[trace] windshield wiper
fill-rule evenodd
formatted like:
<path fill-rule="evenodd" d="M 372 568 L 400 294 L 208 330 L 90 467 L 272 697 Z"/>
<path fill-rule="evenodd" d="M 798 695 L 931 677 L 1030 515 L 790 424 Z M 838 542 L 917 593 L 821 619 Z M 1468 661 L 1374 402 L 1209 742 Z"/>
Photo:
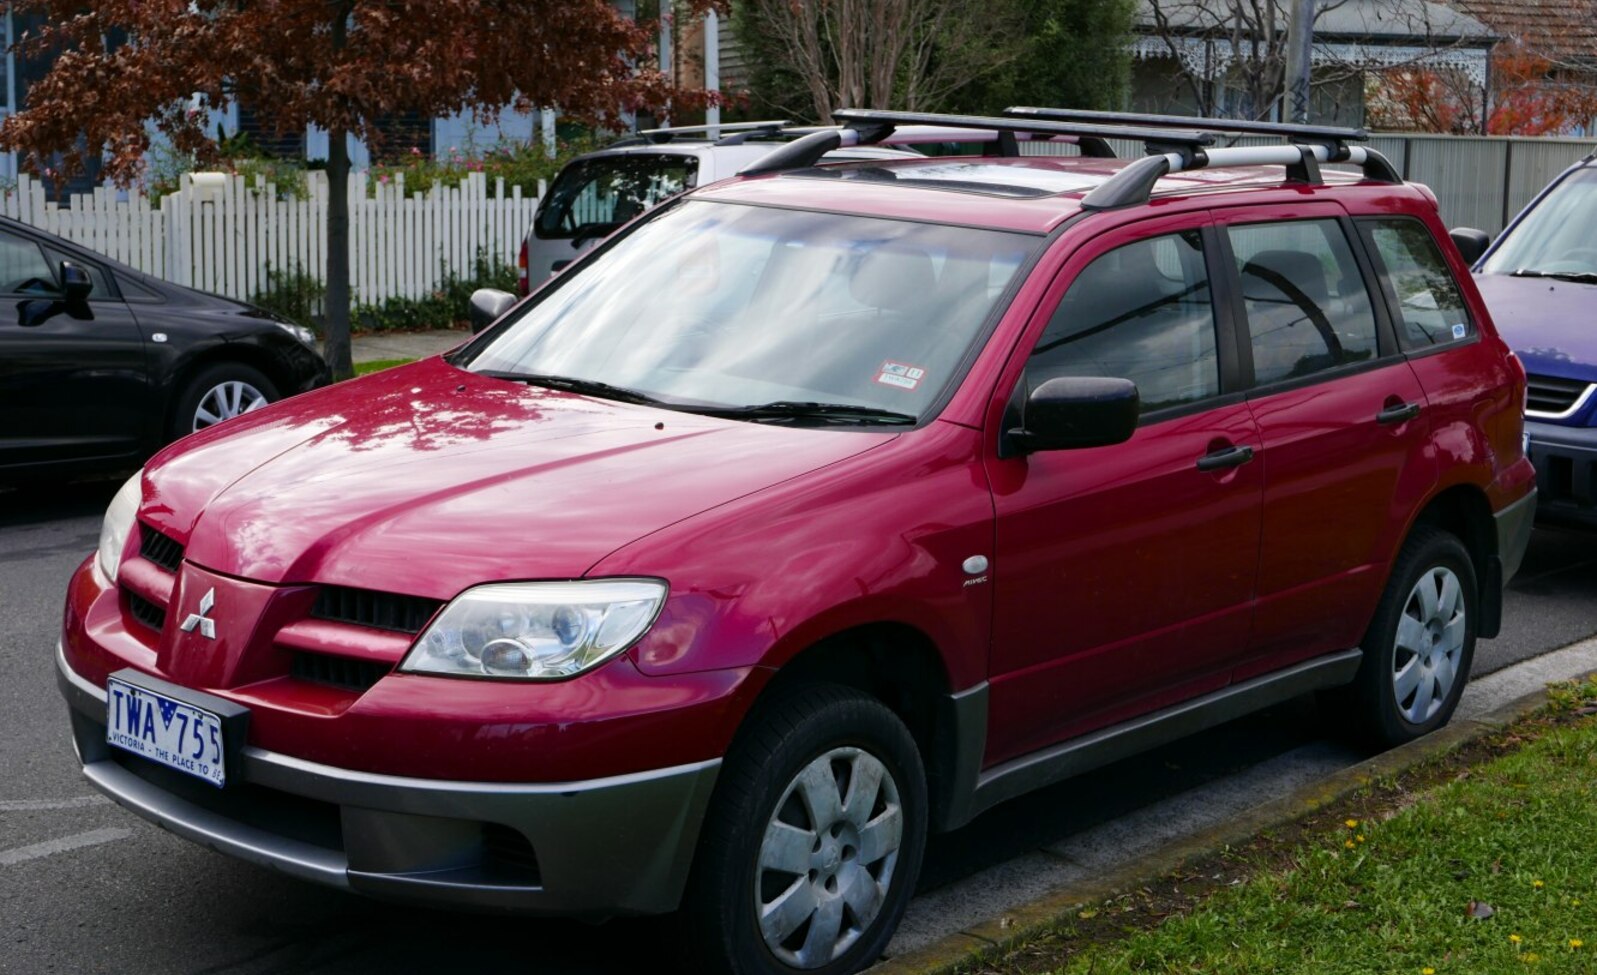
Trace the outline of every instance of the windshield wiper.
<path fill-rule="evenodd" d="M 774 401 L 745 407 L 694 407 L 693 412 L 728 418 L 757 420 L 778 419 L 813 419 L 828 422 L 851 423 L 876 423 L 896 425 L 916 424 L 918 418 L 914 415 L 865 405 L 803 401 Z"/>
<path fill-rule="evenodd" d="M 1569 271 L 1544 271 L 1525 268 L 1521 268 L 1510 272 L 1510 276 L 1521 277 L 1549 278 L 1579 283 L 1597 284 L 1597 272 Z"/>
<path fill-rule="evenodd" d="M 646 393 L 594 380 L 543 374 L 522 373 L 510 371 L 480 370 L 477 374 L 493 378 L 536 386 L 630 403 L 663 406 L 670 405 Z"/>

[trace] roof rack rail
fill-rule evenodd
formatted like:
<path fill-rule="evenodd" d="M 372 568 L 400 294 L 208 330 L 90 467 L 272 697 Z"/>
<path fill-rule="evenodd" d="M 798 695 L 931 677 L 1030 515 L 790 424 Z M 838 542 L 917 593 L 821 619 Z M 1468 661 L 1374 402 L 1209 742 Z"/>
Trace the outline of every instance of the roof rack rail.
<path fill-rule="evenodd" d="M 1366 179 L 1388 183 L 1403 183 L 1402 179 L 1387 159 L 1375 150 L 1360 146 L 1353 147 L 1295 143 L 1286 145 L 1231 147 L 1204 150 L 1198 154 L 1162 153 L 1137 159 L 1085 195 L 1082 209 L 1103 210 L 1147 203 L 1159 179 L 1171 173 L 1209 168 L 1278 165 L 1286 166 L 1288 180 L 1311 184 L 1323 183 L 1318 166 L 1323 163 L 1348 163 L 1361 166 Z"/>
<path fill-rule="evenodd" d="M 1248 120 L 1111 112 L 1053 108 L 1016 106 L 1007 108 L 1004 114 L 1011 117 L 1072 122 L 1159 127 L 1172 126 L 1224 133 L 1279 136 L 1295 141 L 1317 143 L 1367 142 L 1369 135 L 1364 129 Z"/>
<path fill-rule="evenodd" d="M 914 128 L 922 137 L 927 129 L 947 130 L 947 141 L 995 141 L 1002 156 L 1019 156 L 1019 141 L 1065 137 L 1075 139 L 1083 155 L 1104 158 L 1115 157 L 1107 139 L 1117 138 L 1143 141 L 1149 152 L 1173 153 L 1187 157 L 1195 156 L 1217 140 L 1212 133 L 1192 129 L 1038 121 L 1007 118 L 860 109 L 839 109 L 832 114 L 842 127 L 820 129 L 777 149 L 740 172 L 744 175 L 756 175 L 812 166 L 829 151 L 845 146 L 891 142 L 895 130 Z"/>
<path fill-rule="evenodd" d="M 777 135 L 792 124 L 790 120 L 780 119 L 729 123 L 663 127 L 640 130 L 635 135 L 653 143 L 663 143 L 672 141 L 677 136 L 692 133 L 703 133 L 707 136 L 712 130 L 722 133 L 738 134 L 746 138 L 753 135 Z"/>
<path fill-rule="evenodd" d="M 1368 141 L 1369 135 L 1364 129 L 1245 120 L 1030 107 L 1011 107 L 1005 110 L 1006 117 L 1134 126 L 1140 127 L 1193 126 L 1222 133 L 1276 136 L 1287 140 L 1292 145 L 1210 149 L 1199 158 L 1188 155 L 1170 157 L 1168 170 L 1155 161 L 1164 157 L 1161 152 L 1128 167 L 1088 195 L 1083 205 L 1100 209 L 1146 201 L 1157 179 L 1170 172 L 1212 167 L 1285 164 L 1289 180 L 1320 184 L 1319 163 L 1348 163 L 1360 165 L 1366 178 L 1382 182 L 1401 183 L 1401 177 L 1381 153 L 1365 147 L 1351 147 L 1347 143 Z"/>

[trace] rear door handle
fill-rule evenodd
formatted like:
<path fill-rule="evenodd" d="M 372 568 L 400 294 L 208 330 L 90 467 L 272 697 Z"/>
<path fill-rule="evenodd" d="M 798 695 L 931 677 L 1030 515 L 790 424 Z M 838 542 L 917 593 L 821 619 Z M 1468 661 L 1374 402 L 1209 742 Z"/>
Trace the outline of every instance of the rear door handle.
<path fill-rule="evenodd" d="M 1251 446 L 1237 445 L 1211 452 L 1199 458 L 1195 464 L 1199 471 L 1211 471 L 1239 466 L 1252 460 L 1255 452 Z"/>
<path fill-rule="evenodd" d="M 1376 418 L 1378 423 L 1385 425 L 1405 422 L 1418 416 L 1421 411 L 1421 406 L 1416 403 L 1399 403 L 1380 410 Z"/>

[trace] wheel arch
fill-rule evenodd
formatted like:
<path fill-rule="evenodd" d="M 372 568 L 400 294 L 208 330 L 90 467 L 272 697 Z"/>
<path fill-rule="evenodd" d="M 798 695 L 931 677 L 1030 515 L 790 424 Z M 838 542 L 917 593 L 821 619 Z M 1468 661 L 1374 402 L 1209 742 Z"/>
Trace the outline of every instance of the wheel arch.
<path fill-rule="evenodd" d="M 1474 484 L 1455 484 L 1435 494 L 1417 514 L 1409 529 L 1424 525 L 1444 530 L 1460 539 L 1468 552 L 1475 570 L 1480 617 L 1476 634 L 1484 639 L 1494 637 L 1500 631 L 1503 599 L 1501 566 L 1493 513 L 1485 492 Z"/>
<path fill-rule="evenodd" d="M 279 398 L 293 394 L 296 379 L 279 358 L 268 349 L 246 342 L 220 342 L 198 350 L 175 367 L 167 384 L 167 394 L 163 412 L 163 430 L 170 430 L 175 422 L 177 409 L 189 385 L 200 372 L 214 365 L 236 363 L 258 370 L 274 384 Z"/>
<path fill-rule="evenodd" d="M 832 683 L 856 689 L 880 701 L 905 723 L 920 750 L 925 766 L 932 824 L 938 824 L 962 782 L 960 762 L 962 739 L 972 734 L 985 735 L 985 726 L 970 729 L 956 712 L 949 672 L 940 649 L 927 633 L 908 623 L 883 621 L 852 626 L 813 641 L 782 663 L 754 700 L 743 718 L 744 724 L 767 704 L 804 686 L 819 683 Z"/>

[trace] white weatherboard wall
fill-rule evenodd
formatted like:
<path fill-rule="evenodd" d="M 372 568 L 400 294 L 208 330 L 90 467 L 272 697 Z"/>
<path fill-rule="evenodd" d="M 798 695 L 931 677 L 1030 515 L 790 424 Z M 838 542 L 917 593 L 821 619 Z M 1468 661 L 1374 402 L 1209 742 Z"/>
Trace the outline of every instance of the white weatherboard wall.
<path fill-rule="evenodd" d="M 67 208 L 46 200 L 43 185 L 24 174 L 0 200 L 0 212 L 164 279 L 243 300 L 268 288 L 268 271 L 300 268 L 319 279 L 325 276 L 327 181 L 324 172 L 310 172 L 305 199 L 280 198 L 276 185 L 227 174 L 184 175 L 177 192 L 167 194 L 153 207 L 145 196 L 99 188 L 91 194 L 72 195 Z M 478 252 L 514 266 L 521 241 L 535 215 L 538 199 L 497 178 L 491 188 L 485 175 L 473 172 L 457 188 L 436 184 L 422 194 L 408 194 L 402 178 L 369 191 L 365 173 L 350 176 L 351 282 L 357 302 L 377 303 L 392 297 L 419 298 L 441 286 L 448 274 L 471 277 Z"/>

